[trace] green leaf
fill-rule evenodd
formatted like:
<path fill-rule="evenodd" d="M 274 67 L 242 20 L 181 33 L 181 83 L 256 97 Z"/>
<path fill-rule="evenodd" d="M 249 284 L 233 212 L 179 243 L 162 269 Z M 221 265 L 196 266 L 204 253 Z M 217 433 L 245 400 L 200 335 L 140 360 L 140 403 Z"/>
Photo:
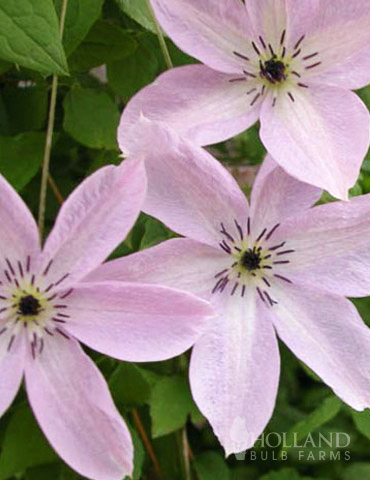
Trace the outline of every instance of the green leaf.
<path fill-rule="evenodd" d="M 0 59 L 0 75 L 6 72 L 12 67 L 12 63 L 4 61 Z"/>
<path fill-rule="evenodd" d="M 4 106 L 7 113 L 7 117 L 6 128 L 1 129 L 1 133 L 12 135 L 31 130 L 39 130 L 44 127 L 46 120 L 48 101 L 48 93 L 46 88 L 34 86 L 19 88 L 7 87 L 2 90 L 2 97 Z"/>
<path fill-rule="evenodd" d="M 194 462 L 194 467 L 197 473 L 199 480 L 229 480 L 230 474 L 229 470 L 223 457 L 220 455 L 212 451 L 209 451 L 195 457 Z"/>
<path fill-rule="evenodd" d="M 149 0 L 116 0 L 118 5 L 121 10 L 145 28 L 155 33 L 156 31 L 155 24 L 153 20 L 151 12 L 147 2 Z"/>
<path fill-rule="evenodd" d="M 57 457 L 47 442 L 40 430 L 30 410 L 27 406 L 22 406 L 16 409 L 9 422 L 0 458 L 0 480 L 4 480 L 18 473 L 24 472 L 26 468 L 55 461 Z"/>
<path fill-rule="evenodd" d="M 86 146 L 92 148 L 96 148 L 117 149 L 116 135 L 119 119 L 119 112 L 116 105 L 108 94 L 94 89 L 85 89 L 77 88 L 71 90 L 66 96 L 64 100 L 64 110 L 65 114 L 63 124 L 64 130 L 70 134 L 74 139 Z"/>
<path fill-rule="evenodd" d="M 291 445 L 307 437 L 311 433 L 312 433 L 321 426 L 333 419 L 340 411 L 342 404 L 338 398 L 334 396 L 329 396 L 324 400 L 320 406 L 308 415 L 301 421 L 295 424 L 287 434 L 286 439 L 286 445 Z"/>
<path fill-rule="evenodd" d="M 132 96 L 145 86 L 154 80 L 158 69 L 158 61 L 152 50 L 145 41 L 145 35 L 138 38 L 139 44 L 135 52 L 131 55 L 122 60 L 107 63 L 107 75 L 109 83 L 115 93 L 123 97 L 124 101 L 129 101 Z"/>
<path fill-rule="evenodd" d="M 295 469 L 289 468 L 284 468 L 278 471 L 273 471 L 261 477 L 260 476 L 260 480 L 310 480 L 310 477 L 302 477 Z"/>
<path fill-rule="evenodd" d="M 112 375 L 109 381 L 110 390 L 114 399 L 117 404 L 121 403 L 126 406 L 130 407 L 142 405 L 150 400 L 150 384 L 142 371 L 142 369 L 133 364 L 127 363 L 121 363 Z"/>
<path fill-rule="evenodd" d="M 37 132 L 28 132 L 12 137 L 4 136 L 0 135 L 0 172 L 12 185 L 17 191 L 21 190 L 37 173 L 41 164 L 43 156 L 45 140 L 45 134 Z"/>
<path fill-rule="evenodd" d="M 352 411 L 352 416 L 355 424 L 359 432 L 360 432 L 369 439 L 370 439 L 370 410 L 368 409 L 362 412 Z"/>
<path fill-rule="evenodd" d="M 152 433 L 154 438 L 166 435 L 180 429 L 186 424 L 187 418 L 190 415 L 196 414 L 197 408 L 193 402 L 189 386 L 186 379 L 179 376 L 161 378 L 154 386 L 150 402 L 150 412 L 152 420 Z"/>
<path fill-rule="evenodd" d="M 142 470 L 145 458 L 145 451 L 140 439 L 138 435 L 133 427 L 129 427 L 133 442 L 134 448 L 134 469 L 133 473 L 132 478 L 126 477 L 125 480 L 140 480 L 142 477 Z"/>
<path fill-rule="evenodd" d="M 83 42 L 73 53 L 69 59 L 69 65 L 71 70 L 82 71 L 86 71 L 109 62 L 122 59 L 134 53 L 137 47 L 137 43 L 132 36 L 117 26 L 109 22 L 99 21 L 92 28 Z"/>
<path fill-rule="evenodd" d="M 67 57 L 72 53 L 72 52 L 81 42 L 86 36 L 92 26 L 100 16 L 104 0 L 68 0 L 63 39 L 63 43 Z M 55 0 L 56 8 L 59 13 L 61 11 L 62 0 Z"/>
<path fill-rule="evenodd" d="M 5 60 L 16 63 L 44 74 L 56 73 L 61 74 L 66 74 L 68 69 L 61 41 L 59 35 L 59 23 L 52 0 L 2 0 L 0 4 L 0 57 Z"/>
<path fill-rule="evenodd" d="M 342 480 L 352 480 L 356 479 L 363 480 L 370 480 L 370 463 L 364 463 L 355 463 L 347 467 L 344 471 L 342 476 Z"/>
<path fill-rule="evenodd" d="M 169 238 L 169 232 L 167 228 L 163 224 L 157 220 L 151 217 L 147 217 L 145 221 L 145 231 L 143 236 L 141 240 L 140 247 L 141 250 L 148 248 L 164 241 Z"/>

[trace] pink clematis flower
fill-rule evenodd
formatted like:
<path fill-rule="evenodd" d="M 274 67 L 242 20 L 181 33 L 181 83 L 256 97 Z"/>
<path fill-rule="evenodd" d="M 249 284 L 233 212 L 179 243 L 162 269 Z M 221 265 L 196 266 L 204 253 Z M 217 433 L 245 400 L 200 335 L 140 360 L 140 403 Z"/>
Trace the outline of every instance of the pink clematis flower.
<path fill-rule="evenodd" d="M 205 64 L 176 68 L 167 72 L 133 98 L 122 117 L 119 138 L 122 151 L 126 150 L 131 127 L 142 113 L 148 118 L 166 123 L 183 136 L 201 145 L 220 142 L 241 132 L 259 119 L 261 123 L 260 136 L 267 150 L 288 173 L 300 180 L 325 189 L 338 198 L 347 199 L 348 190 L 357 180 L 361 164 L 369 145 L 369 114 L 364 105 L 350 89 L 356 89 L 370 83 L 370 0 L 301 0 L 246 0 L 245 5 L 239 0 L 150 0 L 163 28 L 179 47 Z"/>
<path fill-rule="evenodd" d="M 76 189 L 62 207 L 54 227 L 41 251 L 36 224 L 29 211 L 12 187 L 0 176 L 1 247 L 0 268 L 0 415 L 9 407 L 24 376 L 29 401 L 42 430 L 53 447 L 70 466 L 85 477 L 96 480 L 120 480 L 133 472 L 133 447 L 129 432 L 114 405 L 103 376 L 81 348 L 77 340 L 98 351 L 122 360 L 137 361 L 161 360 L 176 355 L 190 347 L 197 338 L 210 308 L 202 299 L 164 287 L 111 281 L 95 283 L 82 283 L 83 278 L 103 261 L 125 237 L 137 218 L 146 192 L 146 179 L 142 161 L 128 160 L 119 167 L 105 167 L 88 178 Z"/>
<path fill-rule="evenodd" d="M 279 380 L 279 357 L 277 336 L 332 389 L 338 396 L 355 409 L 360 410 L 370 406 L 370 333 L 347 296 L 364 296 L 370 293 L 370 195 L 357 197 L 348 202 L 337 202 L 311 208 L 322 192 L 289 176 L 270 158 L 266 159 L 254 184 L 250 207 L 245 196 L 229 173 L 203 149 L 169 134 L 157 127 L 146 128 L 143 123 L 138 148 L 151 148 L 157 155 L 146 162 L 149 190 L 144 210 L 162 221 L 170 228 L 187 238 L 176 238 L 144 251 L 107 263 L 88 276 L 91 281 L 103 281 L 107 278 L 163 284 L 194 293 L 212 302 L 217 314 L 193 349 L 190 367 L 190 379 L 193 396 L 202 413 L 207 417 L 227 454 L 238 452 L 251 447 L 265 427 L 273 411 Z"/>

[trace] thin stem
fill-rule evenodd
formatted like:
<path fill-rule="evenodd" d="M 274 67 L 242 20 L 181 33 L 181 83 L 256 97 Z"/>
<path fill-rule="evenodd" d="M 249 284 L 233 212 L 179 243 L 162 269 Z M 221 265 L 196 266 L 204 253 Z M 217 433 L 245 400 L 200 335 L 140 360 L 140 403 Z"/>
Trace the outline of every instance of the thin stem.
<path fill-rule="evenodd" d="M 168 69 L 169 69 L 173 68 L 173 64 L 170 55 L 162 30 L 157 20 L 152 6 L 150 2 L 150 0 L 147 0 L 148 7 L 151 13 L 155 26 L 160 46 L 162 52 L 164 57 L 164 59 Z"/>
<path fill-rule="evenodd" d="M 182 431 L 182 439 L 183 453 L 184 465 L 185 479 L 188 480 L 192 480 L 190 464 L 190 451 L 187 436 L 186 426 L 185 426 Z"/>
<path fill-rule="evenodd" d="M 142 439 L 146 449 L 151 459 L 155 469 L 157 476 L 159 480 L 163 480 L 163 475 L 161 467 L 157 459 L 153 448 L 147 435 L 144 427 L 142 423 L 139 415 L 136 409 L 133 409 L 132 412 L 133 419 L 136 426 Z"/>
<path fill-rule="evenodd" d="M 52 85 L 49 110 L 46 138 L 43 160 L 42 167 L 42 174 L 39 207 L 38 223 L 40 238 L 42 239 L 43 235 L 45 219 L 46 198 L 47 190 L 47 186 L 49 173 L 50 159 L 55 118 L 56 101 L 57 97 L 58 78 L 57 75 L 53 75 L 52 80 Z M 60 15 L 60 23 L 59 28 L 60 38 L 63 39 L 63 34 L 65 22 L 68 0 L 63 0 L 62 3 Z"/>
<path fill-rule="evenodd" d="M 64 198 L 61 193 L 52 176 L 49 173 L 48 177 L 48 181 L 49 185 L 55 196 L 59 204 L 62 205 L 64 202 Z"/>

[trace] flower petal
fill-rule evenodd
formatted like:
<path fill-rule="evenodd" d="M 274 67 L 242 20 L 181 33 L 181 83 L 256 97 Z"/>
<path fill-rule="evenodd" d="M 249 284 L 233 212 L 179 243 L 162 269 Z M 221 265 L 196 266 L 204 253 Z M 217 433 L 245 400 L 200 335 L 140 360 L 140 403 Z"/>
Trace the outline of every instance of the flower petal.
<path fill-rule="evenodd" d="M 319 53 L 321 64 L 311 70 L 311 75 L 315 77 L 315 82 L 321 81 L 346 88 L 358 88 L 370 82 L 370 63 L 367 57 L 369 52 L 370 44 L 370 0 L 358 0 L 352 3 L 345 0 L 321 0 L 315 17 L 306 33 L 304 48 L 307 53 Z"/>
<path fill-rule="evenodd" d="M 40 252 L 40 244 L 38 231 L 36 223 L 29 210 L 21 198 L 3 176 L 0 175 L 0 220 L 2 225 L 0 239 L 0 249 L 3 256 L 16 265 L 18 261 L 27 263 L 27 256 L 37 258 Z"/>
<path fill-rule="evenodd" d="M 280 361 L 276 336 L 272 324 L 266 316 L 264 307 L 257 302 L 253 291 L 249 290 L 243 299 L 241 296 L 227 297 L 220 295 L 218 299 L 218 316 L 210 322 L 209 327 L 193 349 L 190 367 L 190 380 L 193 397 L 201 411 L 207 418 L 225 450 L 227 455 L 251 448 L 265 427 L 273 412 L 278 386 Z"/>
<path fill-rule="evenodd" d="M 245 4 L 251 24 L 253 25 L 254 35 L 255 41 L 260 35 L 263 39 L 265 44 L 268 43 L 275 45 L 277 40 L 281 38 L 283 32 L 287 27 L 287 23 L 286 0 L 249 0 Z M 264 48 L 264 43 L 260 45 Z"/>
<path fill-rule="evenodd" d="M 204 329 L 206 322 L 214 313 L 210 305 L 206 302 L 190 294 L 160 286 L 118 282 L 106 282 L 104 283 L 84 283 L 77 287 L 69 298 L 68 305 L 68 311 L 71 316 L 66 327 L 67 331 L 71 333 L 88 346 L 101 352 L 122 360 L 140 362 L 164 360 L 182 353 L 192 346 Z"/>
<path fill-rule="evenodd" d="M 0 417 L 6 411 L 14 399 L 19 389 L 23 376 L 25 360 L 25 340 L 23 335 L 18 335 L 14 338 L 12 330 L 3 331 L 4 326 L 0 326 L 0 331 L 2 331 L 0 339 L 0 373 L 1 377 L 0 388 Z"/>
<path fill-rule="evenodd" d="M 145 162 L 148 179 L 148 192 L 143 210 L 162 221 L 171 229 L 182 235 L 216 247 L 224 238 L 220 232 L 223 224 L 226 230 L 235 236 L 239 234 L 235 223 L 236 219 L 243 229 L 247 221 L 248 213 L 247 199 L 232 176 L 228 172 L 218 161 L 203 149 L 179 138 L 175 133 L 171 132 L 145 119 L 141 124 L 142 139 L 138 139 L 138 150 L 146 149 L 146 157 Z"/>
<path fill-rule="evenodd" d="M 242 70 L 243 60 L 232 52 L 236 51 L 248 56 L 252 48 L 248 41 L 249 24 L 247 16 L 242 3 L 238 0 L 224 0 L 220 2 L 216 0 L 151 0 L 157 19 L 167 33 L 179 47 L 187 53 L 213 68 L 228 73 L 234 73 Z"/>
<path fill-rule="evenodd" d="M 129 432 L 114 405 L 104 378 L 91 360 L 82 350 L 75 340 L 55 336 L 46 340 L 44 350 L 34 360 L 30 358 L 26 370 L 26 387 L 30 403 L 39 424 L 52 446 L 65 462 L 83 476 L 95 480 L 120 480 L 127 475 L 131 476 L 133 467 L 133 447 Z"/>
<path fill-rule="evenodd" d="M 325 291 L 346 296 L 365 296 L 370 294 L 370 230 L 369 226 L 370 210 L 370 194 L 352 198 L 349 202 L 336 202 L 319 206 L 285 221 L 276 232 L 274 237 L 277 244 L 283 241 L 289 241 L 289 247 L 295 250 L 289 257 L 290 263 L 284 266 L 284 271 L 287 277 L 295 283 L 314 287 L 318 285 Z"/>
<path fill-rule="evenodd" d="M 190 239 L 176 238 L 163 242 L 158 245 L 118 259 L 104 263 L 83 280 L 87 282 L 119 281 L 162 285 L 193 293 L 205 297 L 209 296 L 217 281 L 216 274 L 231 266 L 230 256 L 222 250 L 211 247 Z"/>
<path fill-rule="evenodd" d="M 347 199 L 348 189 L 353 186 L 358 176 L 361 164 L 369 145 L 369 113 L 365 106 L 355 94 L 335 87 L 313 86 L 307 89 L 296 87 L 292 92 L 294 102 L 284 92 L 278 97 L 275 107 L 268 99 L 263 104 L 261 114 L 261 139 L 272 156 L 289 174 L 305 182 L 327 190 L 334 196 L 338 198 Z"/>
<path fill-rule="evenodd" d="M 286 218 L 309 208 L 318 201 L 321 195 L 322 191 L 316 187 L 301 182 L 287 174 L 284 170 L 277 165 L 270 155 L 267 155 L 259 171 L 254 183 L 251 196 L 251 208 L 252 230 L 257 233 L 262 231 L 265 227 L 270 228 L 279 223 Z"/>
<path fill-rule="evenodd" d="M 124 161 L 120 167 L 109 166 L 101 169 L 86 179 L 70 196 L 61 208 L 54 227 L 46 242 L 43 254 L 43 263 L 41 271 L 48 269 L 48 282 L 51 278 L 57 280 L 69 273 L 68 277 L 63 283 L 63 287 L 82 278 L 101 263 L 125 237 L 133 225 L 140 211 L 146 191 L 146 180 L 143 162 L 131 160 Z M 47 267 L 52 260 L 51 268 Z"/>
<path fill-rule="evenodd" d="M 248 101 L 247 93 L 253 89 L 255 81 L 253 79 L 246 81 L 243 73 L 231 75 L 217 72 L 203 65 L 190 65 L 169 70 L 160 76 L 156 81 L 139 92 L 128 104 L 123 113 L 118 131 L 118 139 L 121 150 L 125 153 L 131 153 L 131 143 L 143 137 L 140 128 L 137 124 L 142 115 L 151 120 L 165 123 L 181 136 L 201 145 L 217 143 L 227 139 L 243 131 L 256 122 L 260 111 L 260 106 L 258 102 L 251 107 L 253 97 Z M 240 78 L 244 80 L 233 81 Z"/>
<path fill-rule="evenodd" d="M 279 291 L 274 291 L 274 295 L 279 303 L 270 310 L 271 316 L 279 336 L 293 352 L 300 359 L 329 385 L 340 398 L 356 410 L 362 410 L 370 406 L 370 331 L 359 316 L 356 309 L 347 299 L 334 295 L 324 294 L 318 290 L 301 288 L 293 285 L 289 285 Z"/>

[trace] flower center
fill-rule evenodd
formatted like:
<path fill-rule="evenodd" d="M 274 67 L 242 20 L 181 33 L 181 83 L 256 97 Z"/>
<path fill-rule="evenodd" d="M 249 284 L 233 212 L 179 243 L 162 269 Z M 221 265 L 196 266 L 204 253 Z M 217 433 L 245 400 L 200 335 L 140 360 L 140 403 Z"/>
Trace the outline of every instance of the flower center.
<path fill-rule="evenodd" d="M 277 60 L 275 55 L 269 60 L 268 60 L 263 63 L 261 62 L 260 76 L 267 79 L 271 84 L 279 83 L 286 80 L 286 66 L 281 60 Z"/>
<path fill-rule="evenodd" d="M 250 248 L 243 253 L 241 258 L 240 261 L 240 265 L 244 268 L 249 272 L 251 272 L 260 269 L 261 261 L 262 260 L 261 255 L 261 249 L 255 247 L 252 249 Z"/>
<path fill-rule="evenodd" d="M 268 306 L 272 306 L 277 303 L 271 293 L 275 281 L 292 283 L 290 279 L 286 277 L 285 273 L 282 269 L 290 263 L 289 256 L 296 251 L 286 246 L 286 241 L 277 242 L 273 240 L 274 235 L 280 224 L 276 224 L 273 228 L 264 228 L 257 237 L 251 231 L 251 223 L 248 217 L 246 232 L 236 219 L 232 228 L 226 229 L 225 225 L 221 222 L 221 230 L 222 240 L 219 244 L 220 248 L 231 258 L 230 266 L 219 272 L 215 275 L 216 283 L 211 294 L 221 293 L 227 289 L 232 296 L 237 292 L 243 297 L 248 289 L 252 288 L 256 290 L 261 300 Z"/>
<path fill-rule="evenodd" d="M 28 295 L 20 298 L 18 305 L 19 313 L 20 314 L 24 316 L 35 316 L 39 314 L 41 307 L 39 300 L 32 295 Z"/>

